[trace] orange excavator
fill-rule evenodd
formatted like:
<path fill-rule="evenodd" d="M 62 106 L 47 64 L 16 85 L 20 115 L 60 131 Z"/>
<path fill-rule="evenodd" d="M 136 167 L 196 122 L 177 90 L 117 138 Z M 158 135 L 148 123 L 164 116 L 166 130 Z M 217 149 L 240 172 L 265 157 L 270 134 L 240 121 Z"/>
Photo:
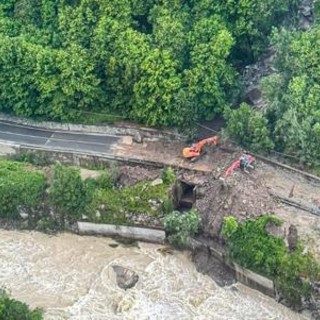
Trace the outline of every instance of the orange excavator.
<path fill-rule="evenodd" d="M 205 147 L 208 146 L 217 146 L 219 140 L 219 136 L 214 136 L 202 140 L 194 144 L 193 144 L 189 147 L 184 148 L 182 153 L 184 158 L 191 159 L 191 161 L 194 161 L 200 157 L 204 154 L 205 154 Z"/>
<path fill-rule="evenodd" d="M 248 170 L 246 169 L 255 169 L 256 163 L 256 159 L 246 151 L 245 150 L 241 157 L 237 160 L 228 168 L 227 169 L 225 173 L 225 178 L 226 178 L 232 174 L 234 170 L 238 169 L 239 168 L 245 172 L 248 173 Z"/>

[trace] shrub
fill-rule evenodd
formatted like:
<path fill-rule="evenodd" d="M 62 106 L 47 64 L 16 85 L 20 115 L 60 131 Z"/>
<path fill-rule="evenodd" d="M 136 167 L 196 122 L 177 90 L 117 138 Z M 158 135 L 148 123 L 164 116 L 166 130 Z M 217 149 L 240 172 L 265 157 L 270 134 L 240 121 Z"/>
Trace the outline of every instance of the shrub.
<path fill-rule="evenodd" d="M 169 242 L 173 244 L 179 248 L 183 248 L 187 245 L 189 240 L 197 231 L 199 226 L 200 220 L 198 213 L 194 210 L 190 210 L 190 211 L 186 213 L 182 213 L 178 211 L 174 211 L 170 214 L 166 215 L 164 223 L 165 225 L 165 229 L 168 235 Z"/>
<path fill-rule="evenodd" d="M 0 216 L 4 218 L 10 218 L 17 217 L 18 213 L 18 208 L 22 207 L 28 211 L 29 213 L 36 209 L 40 204 L 46 187 L 46 179 L 44 175 L 38 172 L 33 171 L 23 164 L 5 160 L 0 160 Z"/>
<path fill-rule="evenodd" d="M 93 192 L 92 185 L 89 184 L 81 180 L 80 172 L 79 169 L 71 168 L 59 165 L 56 165 L 54 169 L 54 174 L 53 181 L 52 185 L 50 189 L 50 202 L 53 207 L 60 215 L 63 220 L 65 215 L 72 220 L 79 218 L 85 211 L 86 207 L 91 200 Z"/>
<path fill-rule="evenodd" d="M 161 173 L 161 178 L 165 184 L 171 184 L 175 182 L 176 178 L 176 176 L 174 170 L 170 167 L 163 169 Z"/>
<path fill-rule="evenodd" d="M 311 294 L 311 288 L 310 281 L 320 280 L 320 265 L 310 253 L 304 254 L 302 245 L 300 243 L 294 252 L 288 252 L 285 244 L 284 239 L 268 234 L 265 229 L 268 223 L 272 223 L 280 226 L 283 222 L 275 216 L 267 216 L 265 215 L 256 220 L 249 220 L 236 226 L 237 222 L 233 217 L 226 218 L 223 227 L 222 232 L 228 239 L 228 247 L 230 257 L 243 266 L 273 279 L 279 291 L 289 304 L 294 307 L 300 307 L 302 302 L 302 298 L 309 299 Z"/>

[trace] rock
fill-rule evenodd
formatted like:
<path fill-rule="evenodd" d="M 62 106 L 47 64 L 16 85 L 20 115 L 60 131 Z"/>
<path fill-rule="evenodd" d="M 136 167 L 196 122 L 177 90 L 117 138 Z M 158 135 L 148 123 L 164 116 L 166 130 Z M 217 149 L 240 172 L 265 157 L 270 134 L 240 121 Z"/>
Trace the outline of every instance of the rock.
<path fill-rule="evenodd" d="M 160 178 L 159 178 L 155 179 L 155 180 L 151 182 L 151 186 L 156 186 L 162 184 L 163 184 L 163 180 Z"/>
<path fill-rule="evenodd" d="M 89 217 L 85 215 L 82 215 L 81 219 L 84 220 L 89 221 Z"/>
<path fill-rule="evenodd" d="M 27 219 L 29 215 L 25 212 L 21 212 L 19 213 L 21 218 L 23 219 Z"/>
<path fill-rule="evenodd" d="M 143 143 L 143 137 L 140 132 L 136 132 L 138 133 L 135 133 L 132 139 L 133 139 L 133 141 L 140 144 L 141 143 Z"/>
<path fill-rule="evenodd" d="M 19 207 L 19 214 L 22 219 L 26 219 L 30 216 L 29 215 L 23 207 Z"/>
<path fill-rule="evenodd" d="M 306 17 L 302 17 L 299 22 L 299 27 L 300 29 L 305 31 L 310 29 L 312 24 Z"/>
<path fill-rule="evenodd" d="M 113 265 L 112 267 L 115 273 L 116 273 L 116 277 L 117 285 L 121 288 L 125 290 L 129 289 L 135 286 L 139 279 L 139 277 L 137 273 L 127 268 L 123 267 L 119 265 Z"/>
<path fill-rule="evenodd" d="M 312 16 L 312 9 L 310 5 L 304 5 L 306 6 L 302 6 L 301 9 L 301 14 L 306 17 Z"/>

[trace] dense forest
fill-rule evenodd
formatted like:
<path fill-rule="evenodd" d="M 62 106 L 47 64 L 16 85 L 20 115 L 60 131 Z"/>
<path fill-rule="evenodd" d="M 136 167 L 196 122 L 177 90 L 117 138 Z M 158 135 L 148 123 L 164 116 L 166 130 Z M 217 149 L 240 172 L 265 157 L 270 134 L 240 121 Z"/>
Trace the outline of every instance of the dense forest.
<path fill-rule="evenodd" d="M 174 126 L 187 129 L 196 120 L 212 119 L 222 113 L 228 121 L 227 132 L 234 139 L 254 149 L 286 151 L 293 154 L 307 163 L 311 163 L 320 156 L 320 113 L 319 100 L 320 54 L 317 45 L 320 41 L 320 29 L 315 22 L 312 29 L 305 32 L 294 29 L 299 4 L 298 0 L 128 0 L 0 0 L 0 110 L 30 117 L 40 117 L 68 121 L 76 119 L 81 112 L 98 112 L 121 116 L 153 126 Z M 277 49 L 277 71 L 263 82 L 264 93 L 269 105 L 265 113 L 259 113 L 244 105 L 239 109 L 233 110 L 240 103 L 241 91 L 240 75 L 244 66 L 255 62 L 270 43 Z M 283 25 L 289 25 L 291 31 L 281 31 Z"/>

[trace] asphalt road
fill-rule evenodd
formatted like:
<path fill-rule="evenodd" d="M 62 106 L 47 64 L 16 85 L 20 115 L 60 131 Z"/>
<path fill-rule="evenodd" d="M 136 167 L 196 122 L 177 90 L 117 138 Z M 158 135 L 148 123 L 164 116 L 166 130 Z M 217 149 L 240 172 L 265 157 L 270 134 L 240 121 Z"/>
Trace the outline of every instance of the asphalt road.
<path fill-rule="evenodd" d="M 110 154 L 112 146 L 118 142 L 120 138 L 116 136 L 97 134 L 92 134 L 74 133 L 63 131 L 58 131 L 46 130 L 35 128 L 26 127 L 22 125 L 12 124 L 0 122 L 0 140 L 11 142 L 21 145 L 32 146 L 36 146 L 51 149 L 78 151 L 94 153 L 99 153 Z"/>

